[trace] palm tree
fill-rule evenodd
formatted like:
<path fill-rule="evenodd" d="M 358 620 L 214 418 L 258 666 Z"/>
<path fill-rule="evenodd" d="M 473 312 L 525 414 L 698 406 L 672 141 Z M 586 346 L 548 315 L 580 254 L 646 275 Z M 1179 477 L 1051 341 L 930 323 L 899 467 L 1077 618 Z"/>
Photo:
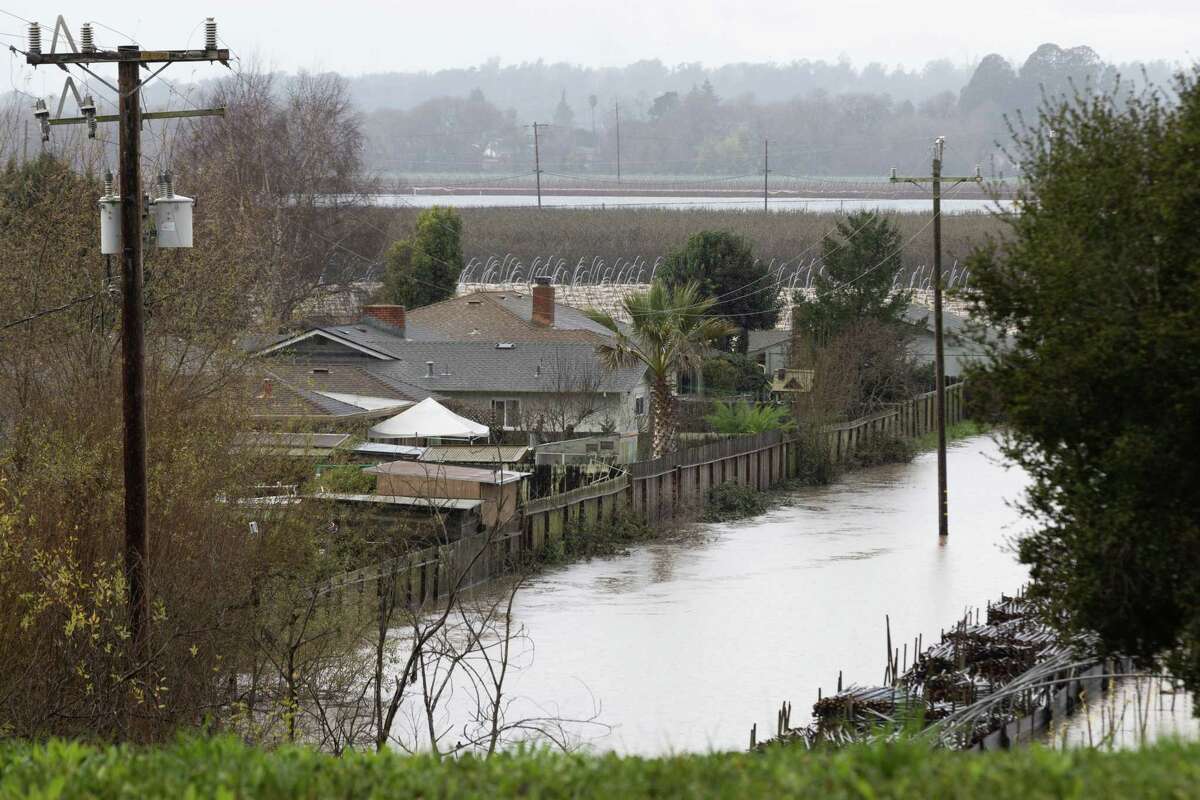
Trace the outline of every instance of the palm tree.
<path fill-rule="evenodd" d="M 627 296 L 621 304 L 631 320 L 629 335 L 608 312 L 590 310 L 587 315 L 613 332 L 612 342 L 596 346 L 597 355 L 603 364 L 611 369 L 644 365 L 651 388 L 650 414 L 653 456 L 657 458 L 674 449 L 676 428 L 675 401 L 672 384 L 676 375 L 681 371 L 698 367 L 710 342 L 730 334 L 734 329 L 726 320 L 711 315 L 714 300 L 701 297 L 696 283 L 685 284 L 672 289 L 655 282 L 648 291 Z"/>

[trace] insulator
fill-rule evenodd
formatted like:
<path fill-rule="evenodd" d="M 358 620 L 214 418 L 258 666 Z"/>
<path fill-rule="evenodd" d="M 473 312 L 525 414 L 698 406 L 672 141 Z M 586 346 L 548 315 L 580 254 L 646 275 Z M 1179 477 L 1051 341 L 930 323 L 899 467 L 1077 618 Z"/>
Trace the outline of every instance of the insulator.
<path fill-rule="evenodd" d="M 28 47 L 27 49 L 29 54 L 41 54 L 41 32 L 40 25 L 36 22 L 29 23 L 28 40 Z"/>
<path fill-rule="evenodd" d="M 96 51 L 96 47 L 94 41 L 93 25 L 89 22 L 84 22 L 81 27 L 81 51 L 85 53 L 92 53 Z"/>
<path fill-rule="evenodd" d="M 80 111 L 85 117 L 87 126 L 89 139 L 94 139 L 97 127 L 95 102 L 90 94 L 85 96 L 80 106 Z"/>
<path fill-rule="evenodd" d="M 206 50 L 212 51 L 218 49 L 217 34 L 217 27 L 214 17 L 208 17 L 205 22 L 205 34 Z"/>
<path fill-rule="evenodd" d="M 173 197 L 172 177 L 169 171 L 164 171 L 159 173 L 158 186 L 158 193 L 159 197 Z"/>
<path fill-rule="evenodd" d="M 50 112 L 43 98 L 35 101 L 34 110 L 34 116 L 41 128 L 41 141 L 45 142 L 50 140 L 50 129 L 49 120 Z"/>
<path fill-rule="evenodd" d="M 106 171 L 103 180 L 104 192 L 106 197 L 112 197 L 114 192 L 114 177 L 111 171 Z"/>

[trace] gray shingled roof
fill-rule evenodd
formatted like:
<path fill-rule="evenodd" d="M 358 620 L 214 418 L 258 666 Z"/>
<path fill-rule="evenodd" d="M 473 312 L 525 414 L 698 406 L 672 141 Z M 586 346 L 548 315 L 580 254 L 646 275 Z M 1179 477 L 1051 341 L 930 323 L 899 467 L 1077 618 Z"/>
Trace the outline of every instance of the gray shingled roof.
<path fill-rule="evenodd" d="M 555 302 L 555 311 L 554 328 L 561 330 L 583 330 L 607 337 L 612 336 L 612 332 L 606 327 L 594 321 L 581 310 Z M 532 321 L 532 296 L 527 294 L 503 293 L 504 294 L 493 293 L 492 297 L 503 306 L 519 316 L 525 321 Z"/>
<path fill-rule="evenodd" d="M 431 393 L 472 391 L 533 392 L 564 392 L 592 386 L 598 391 L 624 392 L 635 388 L 643 378 L 644 368 L 638 367 L 606 371 L 600 366 L 593 345 L 582 343 L 514 343 L 511 348 L 499 348 L 495 342 L 406 342 L 396 353 L 394 361 L 376 361 L 362 367 L 380 380 L 419 387 Z M 428 361 L 434 362 L 433 375 L 428 374 Z"/>
<path fill-rule="evenodd" d="M 784 329 L 770 329 L 768 330 L 753 330 L 749 331 L 749 341 L 748 352 L 754 353 L 775 345 L 788 341 L 791 336 L 791 331 Z"/>
<path fill-rule="evenodd" d="M 923 328 L 928 331 L 932 332 L 934 328 L 934 318 L 932 309 L 922 305 L 909 304 L 901 316 L 903 320 L 915 326 Z M 969 322 L 969 318 L 955 313 L 943 307 L 943 326 L 947 335 L 960 335 L 965 332 Z"/>

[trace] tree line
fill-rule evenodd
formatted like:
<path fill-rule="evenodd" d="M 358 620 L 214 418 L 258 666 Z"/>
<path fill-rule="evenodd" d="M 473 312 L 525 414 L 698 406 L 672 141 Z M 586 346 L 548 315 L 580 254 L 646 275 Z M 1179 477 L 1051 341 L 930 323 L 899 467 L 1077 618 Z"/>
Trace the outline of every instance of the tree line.
<path fill-rule="evenodd" d="M 1172 66 L 1164 62 L 1119 65 L 1105 62 L 1088 46 L 1064 48 L 1047 42 L 1018 64 L 991 53 L 972 69 L 937 60 L 919 71 L 889 70 L 876 63 L 855 71 L 848 63 L 801 62 L 779 65 L 734 65 L 709 70 L 693 64 L 670 69 L 657 62 L 641 62 L 617 71 L 535 63 L 503 68 L 493 61 L 479 68 L 418 75 L 389 74 L 352 78 L 349 89 L 364 112 L 368 165 L 380 174 L 398 178 L 411 174 L 469 173 L 514 174 L 533 170 L 533 141 L 528 126 L 534 121 L 551 124 L 540 139 L 542 168 L 566 174 L 615 174 L 617 164 L 618 103 L 622 172 L 626 175 L 731 175 L 762 172 L 764 138 L 771 141 L 773 168 L 779 176 L 885 175 L 890 167 L 910 165 L 924 153 L 922 142 L 943 134 L 953 143 L 945 158 L 947 170 L 967 170 L 980 163 L 991 173 L 1012 175 L 1017 169 L 996 144 L 1009 139 L 1004 115 L 1035 114 L 1044 94 L 1054 97 L 1091 87 L 1100 91 L 1113 89 L 1120 75 L 1127 84 L 1169 83 Z"/>

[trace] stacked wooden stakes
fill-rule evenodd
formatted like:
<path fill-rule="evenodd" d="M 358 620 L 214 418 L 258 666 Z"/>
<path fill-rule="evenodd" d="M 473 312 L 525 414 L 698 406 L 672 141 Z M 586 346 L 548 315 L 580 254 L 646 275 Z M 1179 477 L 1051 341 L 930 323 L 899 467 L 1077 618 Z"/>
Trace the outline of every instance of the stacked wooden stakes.
<path fill-rule="evenodd" d="M 811 724 L 793 727 L 786 723 L 772 740 L 758 742 L 756 728 L 752 729 L 751 749 L 786 744 L 843 744 L 896 735 L 907 725 L 919 725 L 944 745 L 961 749 L 1007 747 L 1047 726 L 1053 717 L 1070 713 L 1089 692 L 1096 697 L 1105 690 L 1103 676 L 1129 664 L 1119 660 L 1104 660 L 1094 655 L 1095 638 L 1085 637 L 1065 643 L 1039 619 L 1021 593 L 987 605 L 984 616 L 978 608 L 966 612 L 949 631 L 942 629 L 939 642 L 925 649 L 921 635 L 912 641 L 913 663 L 908 665 L 908 643 L 897 649 L 892 639 L 889 617 L 885 616 L 885 668 L 881 687 L 843 686 L 843 675 L 839 671 L 836 695 L 824 696 L 819 688 Z M 784 704 L 778 720 L 790 722 L 791 706 Z"/>

